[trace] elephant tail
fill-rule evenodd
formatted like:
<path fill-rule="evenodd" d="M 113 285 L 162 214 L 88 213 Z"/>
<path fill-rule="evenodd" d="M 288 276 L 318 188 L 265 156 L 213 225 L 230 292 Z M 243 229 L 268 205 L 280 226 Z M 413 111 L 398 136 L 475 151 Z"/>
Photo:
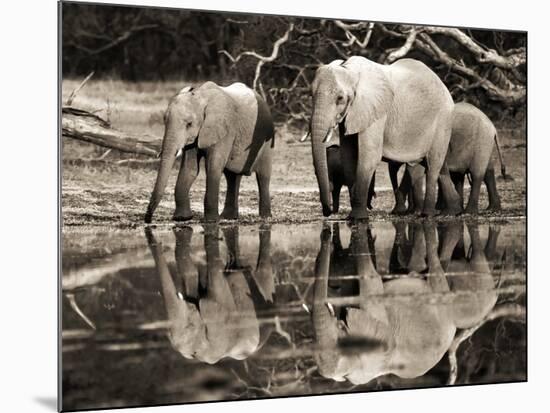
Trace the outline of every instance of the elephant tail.
<path fill-rule="evenodd" d="M 497 132 L 495 132 L 494 139 L 498 154 L 501 167 L 501 174 L 503 179 L 506 180 L 514 180 L 511 176 L 506 174 L 506 166 L 505 166 L 499 141 Z"/>

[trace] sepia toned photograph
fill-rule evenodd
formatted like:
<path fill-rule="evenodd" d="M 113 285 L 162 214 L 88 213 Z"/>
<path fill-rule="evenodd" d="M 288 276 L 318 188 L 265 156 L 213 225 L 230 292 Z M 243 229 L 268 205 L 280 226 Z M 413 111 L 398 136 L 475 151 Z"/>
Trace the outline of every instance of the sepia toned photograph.
<path fill-rule="evenodd" d="M 336 394 L 343 398 L 349 393 L 521 382 L 527 381 L 527 32 L 485 27 L 447 27 L 435 21 L 387 22 L 308 16 L 291 16 L 62 1 L 58 3 L 60 252 L 59 275 L 59 408 L 68 411 Z"/>

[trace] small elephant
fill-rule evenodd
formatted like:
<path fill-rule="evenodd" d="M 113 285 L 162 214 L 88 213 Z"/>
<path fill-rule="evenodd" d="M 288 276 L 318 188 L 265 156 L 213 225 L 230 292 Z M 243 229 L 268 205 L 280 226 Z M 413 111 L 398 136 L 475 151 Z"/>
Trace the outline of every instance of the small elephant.
<path fill-rule="evenodd" d="M 346 182 L 343 163 L 341 157 L 339 145 L 332 145 L 326 148 L 327 161 L 330 187 L 332 195 L 333 207 L 333 212 L 336 213 L 339 211 L 339 205 L 340 193 L 342 186 L 346 186 L 350 194 L 350 200 L 351 198 L 351 193 L 352 183 Z M 373 174 L 373 178 L 371 181 L 368 194 L 367 203 L 368 209 L 372 209 L 372 200 L 375 196 L 375 179 Z"/>
<path fill-rule="evenodd" d="M 263 99 L 255 92 L 240 82 L 226 87 L 221 87 L 210 81 L 197 88 L 186 87 L 171 99 L 164 117 L 165 129 L 158 174 L 145 217 L 145 222 L 150 223 L 154 212 L 162 197 L 173 165 L 178 153 L 182 150 L 182 160 L 175 190 L 176 209 L 173 220 L 180 221 L 192 219 L 189 191 L 199 172 L 199 160 L 204 157 L 206 169 L 206 192 L 204 202 L 204 221 L 215 221 L 219 220 L 218 211 L 219 183 L 223 172 L 227 181 L 227 191 L 222 219 L 238 219 L 238 195 L 241 177 L 255 172 L 259 189 L 259 202 L 260 216 L 265 218 L 271 216 L 269 187 L 272 167 L 272 154 L 274 146 L 274 128 L 269 108 Z"/>
<path fill-rule="evenodd" d="M 455 105 L 451 137 L 446 158 L 446 163 L 456 190 L 460 198 L 460 204 L 463 205 L 463 192 L 464 179 L 466 175 L 471 176 L 471 193 L 464 213 L 474 214 L 478 212 L 479 199 L 481 182 L 485 182 L 487 188 L 489 200 L 488 211 L 498 211 L 502 208 L 496 186 L 494 167 L 491 157 L 495 143 L 501 166 L 501 174 L 506 180 L 511 178 L 507 174 L 500 148 L 497 131 L 489 118 L 479 109 L 469 103 L 461 102 Z M 423 197 L 420 180 L 423 176 L 423 167 L 418 165 L 412 168 L 408 167 L 396 192 L 396 206 L 393 211 L 401 212 L 414 210 Z M 402 164 L 395 164 L 393 172 L 390 168 L 394 190 L 396 189 L 397 171 Z M 437 207 L 442 210 L 446 206 L 440 190 L 438 198 Z M 409 209 L 405 208 L 405 202 L 408 197 Z"/>

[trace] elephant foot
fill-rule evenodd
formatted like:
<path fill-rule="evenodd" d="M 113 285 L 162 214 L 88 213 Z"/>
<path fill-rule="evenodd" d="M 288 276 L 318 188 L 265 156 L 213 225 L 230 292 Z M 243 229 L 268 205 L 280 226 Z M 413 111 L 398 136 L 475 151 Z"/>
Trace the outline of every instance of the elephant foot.
<path fill-rule="evenodd" d="M 173 221 L 180 222 L 188 221 L 192 219 L 193 218 L 192 214 L 188 215 L 186 215 L 174 214 L 173 218 Z"/>
<path fill-rule="evenodd" d="M 272 215 L 270 211 L 266 211 L 268 212 L 260 212 L 260 217 L 263 219 L 267 219 L 272 217 Z"/>
<path fill-rule="evenodd" d="M 238 218 L 238 211 L 232 210 L 225 210 L 225 208 L 220 217 L 223 219 L 230 220 L 237 220 Z"/>
<path fill-rule="evenodd" d="M 369 215 L 367 209 L 363 207 L 353 207 L 351 213 L 348 215 L 347 220 L 355 221 L 358 220 L 365 220 L 369 218 Z"/>
<path fill-rule="evenodd" d="M 215 223 L 219 222 L 219 216 L 217 215 L 205 215 L 203 221 L 203 222 L 208 223 Z"/>
<path fill-rule="evenodd" d="M 436 211 L 435 208 L 431 208 L 429 209 L 423 209 L 420 215 L 421 217 L 428 218 L 434 217 L 436 215 Z"/>
<path fill-rule="evenodd" d="M 491 203 L 486 210 L 486 211 L 491 212 L 501 212 L 502 209 L 500 204 L 491 205 Z"/>
<path fill-rule="evenodd" d="M 462 208 L 458 207 L 453 207 L 455 208 L 449 207 L 442 209 L 439 213 L 440 216 L 458 216 L 462 214 L 463 212 Z"/>
<path fill-rule="evenodd" d="M 463 212 L 464 215 L 477 215 L 479 213 L 478 208 L 474 207 L 467 207 Z"/>
<path fill-rule="evenodd" d="M 421 208 L 411 208 L 407 210 L 407 214 L 410 215 L 418 216 L 421 217 L 423 212 Z"/>
<path fill-rule="evenodd" d="M 392 210 L 390 213 L 390 214 L 395 215 L 405 215 L 409 212 L 406 206 L 404 205 L 396 205 Z"/>
<path fill-rule="evenodd" d="M 322 210 L 323 216 L 326 217 L 330 216 L 332 212 L 332 211 L 331 207 L 324 205 L 323 204 Z"/>
<path fill-rule="evenodd" d="M 152 214 L 148 213 L 146 213 L 144 217 L 144 221 L 146 224 L 150 224 L 152 221 Z"/>

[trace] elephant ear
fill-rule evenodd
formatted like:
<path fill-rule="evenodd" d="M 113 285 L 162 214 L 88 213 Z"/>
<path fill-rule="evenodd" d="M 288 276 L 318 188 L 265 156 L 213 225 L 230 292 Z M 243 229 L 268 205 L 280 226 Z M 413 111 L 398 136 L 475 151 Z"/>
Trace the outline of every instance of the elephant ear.
<path fill-rule="evenodd" d="M 359 133 L 365 130 L 375 122 L 389 112 L 393 99 L 393 91 L 385 74 L 382 69 L 375 63 L 363 59 L 365 62 L 357 63 L 353 62 L 349 65 L 349 60 L 344 65 L 347 69 L 351 71 L 351 77 L 356 82 L 354 91 L 355 95 L 346 116 L 345 125 L 347 135 Z"/>
<path fill-rule="evenodd" d="M 215 144 L 227 135 L 236 133 L 234 132 L 236 122 L 230 118 L 236 115 L 235 101 L 225 92 L 219 89 L 217 90 L 209 91 L 204 113 L 204 121 L 198 135 L 198 147 L 202 149 L 207 148 Z"/>

